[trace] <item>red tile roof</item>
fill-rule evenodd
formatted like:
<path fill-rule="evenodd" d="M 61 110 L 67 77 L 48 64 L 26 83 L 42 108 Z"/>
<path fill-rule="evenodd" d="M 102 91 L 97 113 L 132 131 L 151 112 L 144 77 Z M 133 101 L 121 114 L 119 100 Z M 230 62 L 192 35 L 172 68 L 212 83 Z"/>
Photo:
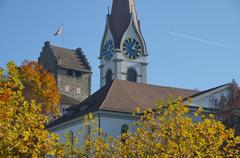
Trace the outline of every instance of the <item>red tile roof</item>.
<path fill-rule="evenodd" d="M 156 101 L 161 101 L 167 102 L 170 95 L 173 99 L 177 99 L 180 95 L 184 98 L 191 96 L 200 92 L 198 91 L 185 89 L 168 87 L 151 85 L 126 81 L 118 80 L 114 80 L 109 84 L 105 86 L 99 90 L 82 102 L 77 106 L 73 106 L 67 110 L 71 111 L 71 113 L 65 115 L 49 124 L 47 127 L 50 128 L 62 123 L 66 122 L 70 120 L 84 115 L 90 113 L 101 110 L 106 111 L 110 111 L 130 113 L 135 113 L 137 106 L 143 110 L 150 108 L 155 108 Z"/>
<path fill-rule="evenodd" d="M 168 87 L 151 85 L 126 81 L 118 80 L 114 80 L 107 96 L 102 104 L 99 109 L 104 110 L 118 111 L 123 112 L 127 112 L 131 113 L 135 111 L 137 107 L 141 108 L 142 110 L 146 110 L 149 108 L 154 108 L 156 103 L 156 101 L 161 101 L 167 102 L 170 95 L 171 97 L 172 95 L 173 99 L 176 99 L 181 96 L 181 97 L 185 98 L 197 93 L 198 93 L 198 91 L 185 89 Z"/>

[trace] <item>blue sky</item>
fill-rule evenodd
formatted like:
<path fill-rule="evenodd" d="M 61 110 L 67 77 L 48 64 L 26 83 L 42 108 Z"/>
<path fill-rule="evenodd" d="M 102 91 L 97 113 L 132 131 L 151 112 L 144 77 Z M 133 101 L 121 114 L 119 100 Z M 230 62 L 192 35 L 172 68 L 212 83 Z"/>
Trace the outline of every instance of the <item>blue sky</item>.
<path fill-rule="evenodd" d="M 240 0 L 140 0 L 136 0 L 137 9 L 141 23 L 142 31 L 145 38 L 150 56 L 148 58 L 148 83 L 152 84 L 203 90 L 229 82 L 234 78 L 240 83 Z M 98 67 L 99 63 L 98 57 L 100 44 L 104 29 L 107 7 L 111 5 L 111 0 L 16 0 L 0 0 L 0 67 L 3 67 L 9 60 L 13 60 L 20 64 L 24 59 L 37 60 L 40 53 L 43 42 L 49 40 L 52 44 L 61 46 L 61 38 L 52 35 L 64 21 L 65 37 L 65 47 L 73 49 L 81 46 L 89 60 L 93 70 L 92 88 L 92 92 L 96 91 L 99 87 L 99 71 Z"/>

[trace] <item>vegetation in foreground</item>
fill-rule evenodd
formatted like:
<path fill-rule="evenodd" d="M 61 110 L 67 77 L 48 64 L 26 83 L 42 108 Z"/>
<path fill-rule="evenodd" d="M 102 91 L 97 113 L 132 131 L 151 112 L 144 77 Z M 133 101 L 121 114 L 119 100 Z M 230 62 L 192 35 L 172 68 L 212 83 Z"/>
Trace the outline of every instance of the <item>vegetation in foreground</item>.
<path fill-rule="evenodd" d="M 200 122 L 193 122 L 192 118 L 188 117 L 190 111 L 189 110 L 188 105 L 184 104 L 181 98 L 177 101 L 170 100 L 167 105 L 161 102 L 157 103 L 156 109 L 154 111 L 150 109 L 142 113 L 138 113 L 140 116 L 138 121 L 131 126 L 134 132 L 126 131 L 118 138 L 113 138 L 105 134 L 102 130 L 97 128 L 93 115 L 85 116 L 85 132 L 92 127 L 91 132 L 85 135 L 83 140 L 81 134 L 83 130 L 81 130 L 72 137 L 70 133 L 67 135 L 68 141 L 65 145 L 65 156 L 70 157 L 77 157 L 116 158 L 121 157 L 125 158 L 130 157 L 137 158 L 154 157 L 158 158 L 171 157 L 187 157 L 191 158 L 196 157 L 240 157 L 240 136 L 236 136 L 233 129 L 227 129 L 221 122 L 214 119 L 214 115 L 210 114 L 206 115 L 201 108 L 193 114 L 194 119 L 201 120 Z"/>
<path fill-rule="evenodd" d="M 44 128 L 48 120 L 48 116 L 57 115 L 55 105 L 58 105 L 59 97 L 59 93 L 57 89 L 55 81 L 52 75 L 42 69 L 42 68 L 37 62 L 25 62 L 21 67 L 17 67 L 12 61 L 7 64 L 7 75 L 4 75 L 4 71 L 0 69 L 0 158 L 6 158 L 17 157 L 22 158 L 43 157 L 43 155 L 50 152 L 57 154 L 58 147 L 61 146 L 57 143 L 58 139 L 57 136 L 51 133 Z"/>
<path fill-rule="evenodd" d="M 60 144 L 56 135 L 46 130 L 45 126 L 48 120 L 48 116 L 55 115 L 58 100 L 59 102 L 59 96 L 53 76 L 43 70 L 35 63 L 30 62 L 24 63 L 19 69 L 13 62 L 7 63 L 8 74 L 4 78 L 4 72 L 0 69 L 0 158 L 29 158 L 33 157 L 40 158 L 47 154 L 58 157 L 94 157 L 98 158 L 123 157 L 125 158 L 130 157 L 217 157 L 240 157 L 240 136 L 236 136 L 235 131 L 224 126 L 221 122 L 214 119 L 214 114 L 207 115 L 200 109 L 194 113 L 194 118 L 202 121 L 194 123 L 192 118 L 188 117 L 189 111 L 188 105 L 185 105 L 181 99 L 176 101 L 172 100 L 165 104 L 161 102 L 157 103 L 155 111 L 150 109 L 140 114 L 140 109 L 138 109 L 136 115 L 140 116 L 137 122 L 131 125 L 130 129 L 134 129 L 133 132 L 127 130 L 118 138 L 113 138 L 97 127 L 93 115 L 89 115 L 85 117 L 85 129 L 81 129 L 78 133 L 71 134 L 67 134 L 68 141 L 64 144 Z M 85 134 L 81 131 L 89 131 Z"/>

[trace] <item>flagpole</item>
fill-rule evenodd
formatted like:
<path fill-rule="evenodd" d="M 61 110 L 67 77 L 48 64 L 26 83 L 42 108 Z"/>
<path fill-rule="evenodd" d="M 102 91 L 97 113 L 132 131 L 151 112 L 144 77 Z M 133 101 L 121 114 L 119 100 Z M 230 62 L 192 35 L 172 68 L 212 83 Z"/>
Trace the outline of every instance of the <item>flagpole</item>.
<path fill-rule="evenodd" d="M 64 21 L 62 25 L 63 30 L 62 35 L 62 47 L 64 47 L 64 31 L 65 33 L 64 26 Z"/>
<path fill-rule="evenodd" d="M 64 23 L 62 23 L 62 24 L 59 29 L 58 29 L 56 33 L 52 34 L 55 36 L 60 36 L 61 34 L 60 45 L 62 45 L 63 48 L 64 46 Z"/>

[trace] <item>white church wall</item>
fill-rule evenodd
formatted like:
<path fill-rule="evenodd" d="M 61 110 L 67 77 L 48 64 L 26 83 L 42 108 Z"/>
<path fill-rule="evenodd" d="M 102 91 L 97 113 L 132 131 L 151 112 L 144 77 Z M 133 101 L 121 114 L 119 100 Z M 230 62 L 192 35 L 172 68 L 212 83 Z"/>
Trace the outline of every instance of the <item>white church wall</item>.
<path fill-rule="evenodd" d="M 72 131 L 75 136 L 78 132 L 83 126 L 83 124 L 79 122 L 79 124 L 72 126 L 64 128 L 60 130 L 54 131 L 54 133 L 58 135 L 60 139 L 61 144 L 62 143 L 66 142 L 66 134 L 71 131 Z"/>
<path fill-rule="evenodd" d="M 136 119 L 130 114 L 124 114 L 118 113 L 110 114 L 107 112 L 101 112 L 101 114 L 97 115 L 98 114 L 94 115 L 95 120 L 97 124 L 98 127 L 100 122 L 100 127 L 104 132 L 116 138 L 121 134 L 121 129 L 122 125 L 126 124 L 130 126 L 129 127 L 130 131 L 134 131 L 134 127 L 130 125 L 136 121 Z M 51 131 L 58 135 L 61 143 L 65 143 L 66 141 L 66 134 L 70 131 L 72 131 L 74 135 L 74 137 L 79 135 L 77 134 L 81 129 L 82 135 L 80 136 L 80 140 L 83 140 L 86 133 L 86 130 L 84 126 L 83 120 L 79 120 L 79 121 L 68 123 L 69 124 L 59 126 L 52 130 Z M 99 120 L 100 117 L 100 121 Z"/>
<path fill-rule="evenodd" d="M 51 131 L 58 135 L 60 139 L 61 144 L 62 143 L 66 142 L 66 135 L 71 131 L 73 132 L 73 136 L 75 137 L 79 137 L 81 141 L 82 139 L 83 141 L 85 134 L 86 136 L 86 132 L 88 132 L 85 127 L 84 123 L 84 119 L 82 118 L 74 122 L 75 121 L 72 121 L 63 125 L 61 125 L 57 127 L 56 128 L 51 130 L 50 128 L 50 132 Z M 99 119 L 97 115 L 94 115 L 94 118 L 97 126 L 100 126 L 98 125 Z M 78 132 L 81 131 L 81 133 L 80 138 Z M 92 128 L 92 125 L 91 126 Z"/>
<path fill-rule="evenodd" d="M 126 124 L 129 125 L 135 122 L 137 120 L 131 116 L 129 117 L 123 116 L 119 116 L 109 115 L 107 116 L 100 116 L 100 128 L 104 130 L 103 131 L 112 136 L 116 138 L 121 134 L 121 129 L 122 125 Z M 132 130 L 134 129 L 130 127 L 130 130 Z"/>
<path fill-rule="evenodd" d="M 121 127 L 126 124 L 130 126 L 129 127 L 130 132 L 134 132 L 136 130 L 136 126 L 134 126 L 134 124 L 137 120 L 137 118 L 132 116 L 130 113 L 128 116 L 119 114 L 120 113 L 114 113 L 116 114 L 109 115 L 105 115 L 101 116 L 100 114 L 100 128 L 103 129 L 104 132 L 114 137 L 115 138 L 119 137 L 121 133 Z M 202 120 L 201 116 L 194 116 L 194 112 L 198 109 L 196 108 L 190 108 L 190 112 L 186 116 L 192 118 L 193 122 L 198 122 L 202 121 Z M 210 113 L 208 109 L 207 111 L 205 111 L 206 114 Z"/>

